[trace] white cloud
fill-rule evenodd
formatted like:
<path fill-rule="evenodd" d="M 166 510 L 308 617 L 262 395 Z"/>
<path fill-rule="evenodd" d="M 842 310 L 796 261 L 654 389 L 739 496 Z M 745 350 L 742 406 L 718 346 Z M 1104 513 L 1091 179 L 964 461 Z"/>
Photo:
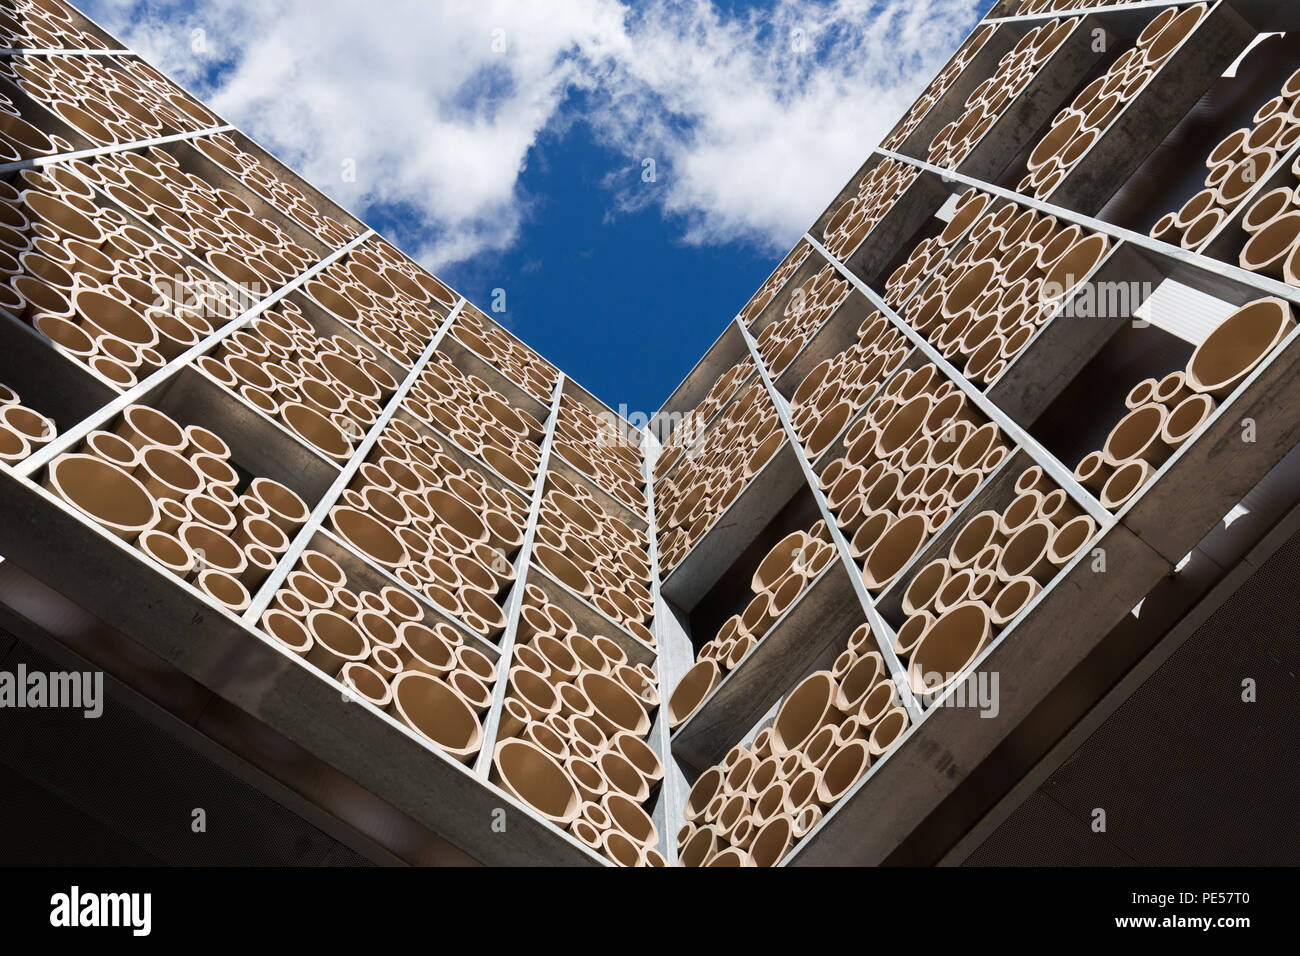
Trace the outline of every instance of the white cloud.
<path fill-rule="evenodd" d="M 772 250 L 789 248 L 970 29 L 982 0 L 780 0 L 742 15 L 722 16 L 709 0 L 477 0 L 471 3 L 422 0 L 200 0 L 82 0 L 86 11 L 364 220 L 370 208 L 396 205 L 411 215 L 409 234 L 393 237 L 432 267 L 507 248 L 516 241 L 529 205 L 518 180 L 539 133 L 572 121 L 570 92 L 583 91 L 584 120 L 635 169 L 652 156 L 659 178 L 652 188 L 611 192 L 611 203 L 620 210 L 657 202 L 692 243 L 742 239 Z M 356 162 L 356 182 L 341 175 L 348 158 Z"/>

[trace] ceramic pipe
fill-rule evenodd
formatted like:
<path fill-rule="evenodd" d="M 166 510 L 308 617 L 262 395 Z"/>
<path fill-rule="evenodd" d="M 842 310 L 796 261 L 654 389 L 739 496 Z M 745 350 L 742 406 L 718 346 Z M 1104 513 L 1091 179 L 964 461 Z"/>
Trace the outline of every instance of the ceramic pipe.
<path fill-rule="evenodd" d="M 870 753 L 867 741 L 859 739 L 853 739 L 837 749 L 827 762 L 818 786 L 818 802 L 826 807 L 838 802 L 867 770 L 870 763 Z"/>
<path fill-rule="evenodd" d="M 153 445 L 176 452 L 182 451 L 186 443 L 184 432 L 172 419 L 156 409 L 141 405 L 133 405 L 127 407 L 120 416 L 113 431 L 128 441 L 137 449 L 142 449 L 146 446 Z"/>
<path fill-rule="evenodd" d="M 1162 405 L 1151 403 L 1132 410 L 1116 424 L 1108 436 L 1102 452 L 1107 463 L 1116 467 L 1127 461 L 1144 459 L 1153 464 L 1160 464 L 1168 454 L 1168 449 L 1159 439 L 1168 414 L 1167 409 Z"/>
<path fill-rule="evenodd" d="M 503 708 L 498 727 L 498 739 L 505 739 L 519 735 L 531 718 L 530 714 L 526 706 L 514 697 L 507 697 L 503 703 Z"/>
<path fill-rule="evenodd" d="M 838 723 L 840 716 L 834 705 L 838 688 L 829 672 L 819 671 L 804 679 L 790 694 L 782 705 L 774 723 L 771 737 L 773 753 L 779 756 L 802 747 L 820 727 L 833 723 Z"/>
<path fill-rule="evenodd" d="M 1152 466 L 1144 460 L 1140 459 L 1126 462 L 1115 469 L 1103 486 L 1100 493 L 1100 501 L 1103 506 L 1111 510 L 1116 510 L 1133 497 L 1147 482 L 1155 474 Z"/>
<path fill-rule="evenodd" d="M 530 721 L 525 727 L 520 736 L 523 740 L 534 744 L 557 761 L 561 763 L 569 757 L 569 748 L 563 736 L 552 728 L 548 723 Z M 455 672 L 454 677 L 461 672 Z"/>
<path fill-rule="evenodd" d="M 534 720 L 540 720 L 560 710 L 560 701 L 552 685 L 546 681 L 544 677 L 523 667 L 511 667 L 507 674 L 508 685 L 513 694 L 526 708 Z"/>
<path fill-rule="evenodd" d="M 639 737 L 650 730 L 650 720 L 644 708 L 637 698 L 619 682 L 604 674 L 588 671 L 580 675 L 576 684 L 595 708 L 592 718 L 608 736 L 623 731 L 630 731 Z"/>
<path fill-rule="evenodd" d="M 444 677 L 454 668 L 456 661 L 453 650 L 442 634 L 418 622 L 405 621 L 397 629 L 399 643 L 395 649 L 406 668 L 426 673 L 436 677 Z M 364 619 L 368 612 L 358 613 L 358 620 Z"/>
<path fill-rule="evenodd" d="M 1113 472 L 1114 468 L 1107 460 L 1101 451 L 1089 453 L 1075 469 L 1074 476 L 1084 487 L 1096 494 L 1100 493 Z"/>
<path fill-rule="evenodd" d="M 878 590 L 890 583 L 921 548 L 928 534 L 927 521 L 923 515 L 913 513 L 902 516 L 887 529 L 875 543 L 867 556 L 862 575 L 864 584 L 871 590 Z"/>
<path fill-rule="evenodd" d="M 873 729 L 867 745 L 873 759 L 884 755 L 898 740 L 906 729 L 910 721 L 906 710 L 901 707 L 895 707 L 883 716 Z"/>
<path fill-rule="evenodd" d="M 670 728 L 675 728 L 685 721 L 698 707 L 709 694 L 720 679 L 720 675 L 717 665 L 712 661 L 700 661 L 690 668 L 678 683 L 668 700 L 668 716 Z"/>
<path fill-rule="evenodd" d="M 1009 539 L 1028 522 L 1042 515 L 1044 496 L 1039 491 L 1031 490 L 1019 495 L 1006 507 L 999 518 L 997 531 L 1002 539 Z"/>
<path fill-rule="evenodd" d="M 559 763 L 534 744 L 519 738 L 510 738 L 497 744 L 494 750 L 491 776 L 493 781 L 557 826 L 565 827 L 576 818 L 580 809 L 581 801 L 575 786 Z"/>
<path fill-rule="evenodd" d="M 689 867 L 702 867 L 719 851 L 719 835 L 713 826 L 699 826 L 679 851 L 679 861 L 682 866 Z"/>
<path fill-rule="evenodd" d="M 1260 197 L 1251 205 L 1241 223 L 1242 229 L 1252 236 L 1269 225 L 1274 220 L 1285 213 L 1294 204 L 1295 196 L 1294 187 L 1287 187 L 1272 190 Z"/>
<path fill-rule="evenodd" d="M 651 847 L 658 842 L 659 833 L 657 828 L 649 816 L 636 801 L 621 793 L 610 791 L 605 794 L 600 803 L 614 826 L 643 847 Z"/>
<path fill-rule="evenodd" d="M 411 728 L 433 742 L 450 755 L 463 761 L 472 757 L 482 745 L 483 731 L 473 710 L 451 687 L 428 674 L 418 671 L 405 671 L 391 682 L 392 696 L 390 710 Z M 513 739 L 498 745 L 497 754 L 508 744 L 519 744 L 523 742 Z M 573 815 L 577 815 L 577 795 L 573 792 Z M 571 816 L 561 821 L 553 821 L 563 826 L 572 820 Z M 560 767 L 554 768 L 567 783 Z"/>
<path fill-rule="evenodd" d="M 1285 280 L 1286 261 L 1300 239 L 1300 212 L 1290 211 L 1279 215 L 1255 231 L 1243 248 L 1239 257 L 1239 263 L 1242 268 L 1263 274 L 1279 280 Z"/>
<path fill-rule="evenodd" d="M 384 567 L 391 569 L 403 567 L 409 560 L 407 548 L 399 538 L 381 522 L 366 513 L 350 507 L 338 506 L 331 510 L 330 517 L 336 531 L 346 540 L 370 559 Z"/>
<path fill-rule="evenodd" d="M 307 660 L 329 675 L 336 676 L 345 663 L 364 661 L 369 655 L 369 642 L 353 622 L 334 612 L 322 609 L 315 609 L 307 616 L 307 627 L 313 638 L 313 646 L 307 655 Z"/>
<path fill-rule="evenodd" d="M 956 606 L 938 617 L 926 631 L 913 650 L 908 667 L 908 683 L 916 696 L 927 702 L 934 700 L 961 675 L 986 644 L 991 634 L 987 608 L 975 601 Z"/>
<path fill-rule="evenodd" d="M 332 591 L 317 579 L 303 571 L 291 572 L 286 578 L 285 586 L 296 593 L 312 609 L 330 610 L 334 602 Z M 208 542 L 203 539 L 193 539 L 204 543 Z M 218 552 L 218 559 L 222 558 L 222 552 Z"/>
<path fill-rule="evenodd" d="M 329 556 L 319 551 L 309 549 L 304 551 L 300 558 L 300 565 L 302 569 L 316 578 L 328 588 L 333 589 L 341 588 L 347 584 L 347 578 L 342 568 Z"/>
<path fill-rule="evenodd" d="M 0 462 L 10 465 L 19 463 L 31 454 L 32 449 L 26 437 L 6 425 L 0 424 Z"/>
<path fill-rule="evenodd" d="M 184 580 L 192 576 L 195 562 L 194 556 L 184 544 L 172 535 L 155 529 L 151 529 L 142 533 L 135 543 L 139 549 L 168 571 Z"/>
<path fill-rule="evenodd" d="M 1048 522 L 1041 519 L 1033 519 L 1025 522 L 1010 538 L 1004 548 L 996 570 L 997 575 L 1003 582 L 1019 576 L 1028 576 L 1044 584 L 1054 576 L 1055 570 L 1048 557 L 1051 541 L 1057 530 Z"/>
<path fill-rule="evenodd" d="M 1167 417 L 1161 430 L 1161 439 L 1171 450 L 1175 450 L 1195 435 L 1214 413 L 1216 406 L 1215 400 L 1206 394 L 1195 394 L 1185 398 L 1174 407 Z"/>
<path fill-rule="evenodd" d="M 370 704 L 381 709 L 386 708 L 392 700 L 392 691 L 388 680 L 377 670 L 363 662 L 348 662 L 340 671 L 339 680 L 351 693 Z"/>
<path fill-rule="evenodd" d="M 909 616 L 895 634 L 894 649 L 900 656 L 905 657 L 909 655 L 934 620 L 934 616 L 930 612 L 924 610 L 916 612 Z"/>
<path fill-rule="evenodd" d="M 305 656 L 312 646 L 312 636 L 300 619 L 282 610 L 272 608 L 264 613 L 261 622 L 262 629 L 283 646 L 298 656 Z"/>
<path fill-rule="evenodd" d="M 816 805 L 817 790 L 820 783 L 821 773 L 804 759 L 800 764 L 800 769 L 796 771 L 789 781 L 786 807 L 789 812 L 797 814 L 804 806 Z"/>
<path fill-rule="evenodd" d="M 264 477 L 253 478 L 248 491 L 265 505 L 268 511 L 267 517 L 287 533 L 292 533 L 306 523 L 310 513 L 304 501 L 292 490 L 280 483 Z"/>
<path fill-rule="evenodd" d="M 38 450 L 57 436 L 57 428 L 52 420 L 20 404 L 8 404 L 0 408 L 0 423 L 25 438 L 32 451 Z"/>
<path fill-rule="evenodd" d="M 1196 393 L 1208 394 L 1221 401 L 1271 352 L 1294 327 L 1295 321 L 1289 303 L 1272 297 L 1257 300 L 1242 307 L 1227 318 L 1197 347 L 1187 365 L 1187 385 Z"/>
<path fill-rule="evenodd" d="M 783 813 L 769 818 L 755 834 L 749 852 L 756 866 L 763 867 L 774 867 L 789 851 L 793 844 L 793 821 L 791 816 Z"/>
<path fill-rule="evenodd" d="M 860 657 L 849 669 L 844 678 L 839 681 L 834 705 L 837 710 L 845 714 L 854 714 L 859 708 L 862 701 L 875 685 L 885 674 L 885 665 L 879 653 L 872 651 Z"/>
<path fill-rule="evenodd" d="M 1068 294 L 1088 277 L 1110 248 L 1110 240 L 1102 234 L 1092 234 L 1080 240 L 1063 253 L 1047 272 L 1043 284 L 1042 302 L 1058 303 L 1064 300 Z"/>
<path fill-rule="evenodd" d="M 220 570 L 208 569 L 200 572 L 195 579 L 196 586 L 204 593 L 236 614 L 246 610 L 251 602 L 250 595 L 237 578 Z"/>
<path fill-rule="evenodd" d="M 563 767 L 577 789 L 585 804 L 593 804 L 592 817 L 601 821 L 600 830 L 605 828 L 610 824 L 599 803 L 608 792 L 608 783 L 594 764 L 578 756 L 571 756 L 563 762 Z M 509 734 L 504 737 L 515 736 Z"/>
<path fill-rule="evenodd" d="M 878 682 L 863 698 L 855 715 L 863 728 L 869 730 L 891 709 L 899 704 L 900 698 L 894 681 L 886 679 Z"/>
<path fill-rule="evenodd" d="M 1052 538 L 1048 554 L 1049 559 L 1055 568 L 1061 568 L 1082 549 L 1083 549 L 1096 531 L 1096 525 L 1092 518 L 1086 515 L 1079 515 L 1065 522 L 1057 529 Z"/>
<path fill-rule="evenodd" d="M 45 484 L 47 488 L 122 539 L 131 542 L 158 523 L 159 515 L 153 499 L 142 483 L 117 467 L 90 455 L 68 454 L 56 459 L 49 467 Z"/>

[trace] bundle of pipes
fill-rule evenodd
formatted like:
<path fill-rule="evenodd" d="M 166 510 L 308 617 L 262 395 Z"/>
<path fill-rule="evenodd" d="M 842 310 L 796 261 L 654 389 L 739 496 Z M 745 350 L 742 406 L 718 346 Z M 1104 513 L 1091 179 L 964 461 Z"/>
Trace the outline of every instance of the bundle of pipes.
<path fill-rule="evenodd" d="M 1035 465 L 1016 478 L 1014 499 L 1002 511 L 986 510 L 970 518 L 954 538 L 948 554 L 927 563 L 910 577 L 902 598 L 902 608 L 907 617 L 895 636 L 894 649 L 906 664 L 909 687 L 920 703 L 932 702 L 957 681 L 998 632 L 1011 624 L 1049 582 L 1091 541 L 1097 529 L 1094 521 Z"/>
<path fill-rule="evenodd" d="M 228 444 L 217 434 L 196 425 L 184 427 L 156 408 L 138 404 L 126 407 L 109 430 L 91 431 L 79 451 L 55 457 L 46 471 L 45 486 L 119 538 L 135 544 L 142 553 L 171 574 L 191 582 L 209 598 L 236 613 L 248 608 L 254 591 L 290 546 L 290 536 L 308 520 L 308 507 L 293 490 L 262 476 L 248 482 L 234 464 Z"/>
<path fill-rule="evenodd" d="M 1159 467 L 1184 444 L 1192 440 L 1213 415 L 1218 403 L 1223 402 L 1266 357 L 1276 349 L 1296 326 L 1290 303 L 1271 297 L 1254 301 L 1235 311 L 1198 345 L 1184 370 L 1174 370 L 1160 379 L 1148 378 L 1133 387 L 1126 398 L 1127 414 L 1112 428 L 1102 449 L 1086 455 L 1075 469 L 1075 478 L 1098 496 L 1102 505 L 1112 511 L 1125 506 L 1152 478 Z"/>
<path fill-rule="evenodd" d="M 872 635 L 865 623 L 854 632 L 834 671 L 817 671 L 802 680 L 784 700 L 773 723 L 759 731 L 750 748 L 735 746 L 721 763 L 705 770 L 692 785 L 685 808 L 686 823 L 676 835 L 681 866 L 776 866 L 790 851 L 880 758 L 898 743 L 911 722 L 878 652 L 871 649 Z"/>
<path fill-rule="evenodd" d="M 1204 17 L 1208 8 L 1204 2 L 1181 9 L 1166 7 L 1149 22 L 1132 47 L 1124 51 L 1104 74 L 1085 87 L 1070 104 L 1054 117 L 1050 129 L 1035 145 L 1027 161 L 1028 172 L 1017 187 L 1017 191 L 1043 199 L 1049 196 L 1125 109 L 1147 86 Z"/>
<path fill-rule="evenodd" d="M 961 196 L 954 216 L 939 235 L 920 241 L 905 262 L 887 279 L 885 299 L 972 382 L 990 384 L 1027 348 L 1035 333 L 1091 274 L 1110 249 L 1110 239 L 1008 201 L 985 213 L 992 200 L 987 194 L 971 189 Z"/>
<path fill-rule="evenodd" d="M 845 435 L 845 455 L 830 462 L 818 478 L 838 525 L 850 539 L 851 555 L 862 562 L 862 579 L 867 588 L 876 592 L 888 586 L 926 542 L 977 490 L 1010 453 L 1000 429 L 974 409 L 961 392 L 930 363 L 915 370 L 897 373 Z"/>
<path fill-rule="evenodd" d="M 581 842 L 622 866 L 664 866 L 657 829 L 646 810 L 665 774 L 661 760 L 646 741 L 660 700 L 654 670 L 646 664 L 629 665 L 626 653 L 609 637 L 583 635 L 568 614 L 550 600 L 545 590 L 530 583 L 526 591 L 493 758 L 491 779 Z"/>
<path fill-rule="evenodd" d="M 668 703 L 669 726 L 674 729 L 691 716 L 726 673 L 740 665 L 776 623 L 795 603 L 811 584 L 834 560 L 835 550 L 824 522 L 818 521 L 807 531 L 796 531 L 785 537 L 770 550 L 753 574 L 750 589 L 753 596 L 742 612 L 731 616 L 720 627 L 714 637 L 698 650 L 695 664 L 686 672 L 671 693 Z"/>

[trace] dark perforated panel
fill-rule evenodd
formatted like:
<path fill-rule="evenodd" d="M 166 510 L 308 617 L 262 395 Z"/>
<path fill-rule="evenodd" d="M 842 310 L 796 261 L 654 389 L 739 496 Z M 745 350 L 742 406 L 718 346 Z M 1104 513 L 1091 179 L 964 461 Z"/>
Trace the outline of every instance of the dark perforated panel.
<path fill-rule="evenodd" d="M 180 743 L 135 713 L 108 700 L 101 718 L 85 719 L 77 712 L 49 709 L 0 710 L 0 768 L 17 782 L 0 797 L 0 863 L 59 862 L 67 865 L 154 862 L 189 865 L 366 865 L 366 861 L 276 802 Z M 55 666 L 19 643 L 3 659 L 0 668 L 13 672 L 21 662 L 31 669 L 49 670 Z M 207 832 L 195 834 L 190 827 L 194 808 L 206 810 Z"/>
<path fill-rule="evenodd" d="M 1155 673 L 966 861 L 970 865 L 1137 863 L 1143 865 L 1287 865 L 1300 858 L 1300 828 L 1296 828 L 1294 808 L 1300 793 L 1300 748 L 1294 743 L 1300 716 L 1300 590 L 1300 538 L 1290 539 Z M 1089 826 L 1094 808 L 1106 809 L 1107 833 L 1094 834 Z M 1242 681 L 1248 678 L 1257 682 L 1257 702 L 1242 702 Z"/>

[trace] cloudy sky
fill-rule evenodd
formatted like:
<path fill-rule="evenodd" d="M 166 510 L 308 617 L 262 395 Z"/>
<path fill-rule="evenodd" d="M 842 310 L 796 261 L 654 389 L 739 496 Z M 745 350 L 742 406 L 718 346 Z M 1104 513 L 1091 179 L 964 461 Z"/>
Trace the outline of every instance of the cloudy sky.
<path fill-rule="evenodd" d="M 816 217 L 993 1 L 980 0 L 369 0 L 74 0 L 82 9 L 484 309 L 504 290 L 503 322 L 611 405 L 654 411 Z"/>

